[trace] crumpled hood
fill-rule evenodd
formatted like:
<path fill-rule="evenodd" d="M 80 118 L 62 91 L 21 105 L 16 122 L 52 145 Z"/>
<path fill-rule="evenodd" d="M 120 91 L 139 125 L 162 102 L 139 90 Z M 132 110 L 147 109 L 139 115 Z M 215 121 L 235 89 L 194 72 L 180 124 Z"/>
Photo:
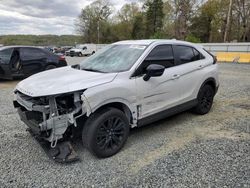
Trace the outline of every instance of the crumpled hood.
<path fill-rule="evenodd" d="M 71 92 L 77 91 L 85 89 L 99 85 L 107 83 L 112 82 L 115 77 L 118 73 L 101 73 L 81 70 L 75 69 L 69 66 L 67 67 L 59 68 L 47 71 L 42 72 L 34 75 L 22 81 L 17 85 L 16 89 L 25 94 L 32 97 L 36 97 L 53 95 Z"/>

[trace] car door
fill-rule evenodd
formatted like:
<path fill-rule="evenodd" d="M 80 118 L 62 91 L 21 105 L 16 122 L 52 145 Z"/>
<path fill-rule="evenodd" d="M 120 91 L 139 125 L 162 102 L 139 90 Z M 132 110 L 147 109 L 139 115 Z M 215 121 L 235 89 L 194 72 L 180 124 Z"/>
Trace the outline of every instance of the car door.
<path fill-rule="evenodd" d="M 159 45 L 154 48 L 145 59 L 138 68 L 135 73 L 136 77 L 137 99 L 139 108 L 139 119 L 152 115 L 156 113 L 177 105 L 181 94 L 180 92 L 181 90 L 179 86 L 179 82 L 176 76 L 176 69 L 175 65 L 173 52 L 172 45 L 165 44 L 163 45 Z M 149 64 L 156 64 L 163 65 L 165 68 L 163 75 L 159 77 L 152 77 L 147 81 L 143 81 L 143 75 L 145 75 L 145 70 Z"/>
<path fill-rule="evenodd" d="M 22 67 L 22 71 L 24 75 L 28 76 L 39 72 L 43 70 L 46 65 L 47 61 L 47 55 L 41 50 L 42 49 L 25 47 L 20 49 L 20 54 Z"/>
<path fill-rule="evenodd" d="M 179 85 L 182 91 L 181 94 L 181 101 L 186 102 L 190 101 L 196 98 L 197 89 L 204 74 L 205 73 L 201 70 L 206 67 L 206 61 L 203 55 L 196 49 L 194 47 L 182 45 L 173 45 L 173 48 L 176 61 L 176 67 L 178 67 L 176 74 L 179 78 Z"/>
<path fill-rule="evenodd" d="M 4 49 L 0 51 L 0 76 L 5 78 L 9 78 L 13 77 L 11 75 L 11 67 L 10 62 L 13 51 L 13 48 L 6 48 L 8 49 Z"/>

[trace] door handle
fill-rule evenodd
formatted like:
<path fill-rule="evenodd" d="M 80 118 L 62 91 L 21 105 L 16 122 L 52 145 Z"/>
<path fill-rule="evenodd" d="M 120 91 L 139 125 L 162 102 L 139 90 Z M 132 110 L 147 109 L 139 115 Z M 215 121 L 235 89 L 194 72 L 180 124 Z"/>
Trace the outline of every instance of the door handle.
<path fill-rule="evenodd" d="M 180 75 L 176 74 L 172 76 L 173 81 L 175 79 L 181 78 L 180 77 Z"/>
<path fill-rule="evenodd" d="M 199 65 L 197 69 L 201 69 L 205 67 L 203 65 Z"/>

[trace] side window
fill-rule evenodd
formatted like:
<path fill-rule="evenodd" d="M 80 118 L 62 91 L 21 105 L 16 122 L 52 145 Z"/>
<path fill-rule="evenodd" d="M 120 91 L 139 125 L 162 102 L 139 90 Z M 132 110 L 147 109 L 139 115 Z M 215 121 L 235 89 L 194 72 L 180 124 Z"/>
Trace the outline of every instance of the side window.
<path fill-rule="evenodd" d="M 87 50 L 87 47 L 85 46 L 84 45 L 83 50 Z"/>
<path fill-rule="evenodd" d="M 157 64 L 162 65 L 166 68 L 168 68 L 174 66 L 174 59 L 172 45 L 159 45 L 154 48 L 145 59 L 138 69 L 137 70 L 135 74 L 138 75 L 144 74 L 146 72 L 146 68 L 151 64 Z"/>
<path fill-rule="evenodd" d="M 174 53 L 176 58 L 178 62 L 178 64 L 183 64 L 199 60 L 203 58 L 203 56 L 195 49 L 191 47 L 187 46 L 183 46 L 177 45 L 179 46 L 174 46 Z"/>
<path fill-rule="evenodd" d="M 200 52 L 193 48 L 194 55 L 194 57 L 195 55 L 194 60 L 199 60 L 204 59 L 204 57 Z"/>
<path fill-rule="evenodd" d="M 9 61 L 10 61 L 13 50 L 12 48 L 8 48 L 10 49 L 5 49 L 0 51 L 0 63 L 4 63 L 5 64 L 9 63 Z"/>
<path fill-rule="evenodd" d="M 21 57 L 25 59 L 33 59 L 42 58 L 46 56 L 45 52 L 42 51 L 42 50 L 34 48 L 21 48 Z"/>
<path fill-rule="evenodd" d="M 156 64 L 160 64 L 166 67 L 167 68 L 173 66 L 174 66 L 174 59 L 172 47 L 171 45 L 158 45 L 160 46 L 156 46 L 149 54 L 145 60 L 147 61 L 151 61 L 151 62 Z"/>
<path fill-rule="evenodd" d="M 175 56 L 176 56 L 178 60 L 178 64 L 184 64 L 190 62 L 192 62 L 194 59 L 194 55 L 193 48 L 185 46 L 174 46 L 174 50 Z"/>

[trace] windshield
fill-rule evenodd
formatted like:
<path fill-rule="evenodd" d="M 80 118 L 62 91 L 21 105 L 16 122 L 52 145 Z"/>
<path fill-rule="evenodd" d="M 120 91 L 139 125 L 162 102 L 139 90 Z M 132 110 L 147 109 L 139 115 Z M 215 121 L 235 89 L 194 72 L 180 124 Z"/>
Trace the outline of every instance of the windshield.
<path fill-rule="evenodd" d="M 92 71 L 109 73 L 114 72 L 120 72 L 129 70 L 141 55 L 147 47 L 144 45 L 131 45 L 127 44 L 129 45 L 110 45 L 101 50 L 97 53 L 93 55 L 85 60 L 80 64 L 80 68 L 83 70 L 87 70 Z"/>

